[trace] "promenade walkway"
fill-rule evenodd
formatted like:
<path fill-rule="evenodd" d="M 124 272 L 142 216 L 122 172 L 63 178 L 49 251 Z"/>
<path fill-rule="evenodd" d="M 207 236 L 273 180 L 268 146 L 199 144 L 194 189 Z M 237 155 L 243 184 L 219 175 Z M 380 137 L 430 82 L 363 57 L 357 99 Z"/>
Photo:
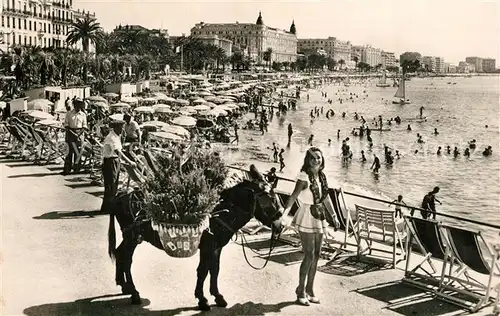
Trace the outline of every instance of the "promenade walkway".
<path fill-rule="evenodd" d="M 1 315 L 199 315 L 193 294 L 198 257 L 183 259 L 172 258 L 145 243 L 139 246 L 134 256 L 133 273 L 144 304 L 140 306 L 130 306 L 128 296 L 118 295 L 119 289 L 114 283 L 114 267 L 106 253 L 108 216 L 98 213 L 102 188 L 89 185 L 85 175 L 59 176 L 60 166 L 34 166 L 0 157 L 1 241 Z M 420 292 L 399 283 L 403 272 L 399 269 L 389 270 L 385 269 L 351 275 L 324 266 L 325 260 L 320 261 L 321 270 L 318 274 L 316 294 L 322 299 L 322 304 L 303 307 L 295 304 L 295 291 L 301 253 L 291 246 L 279 246 L 265 270 L 257 271 L 247 265 L 239 245 L 232 243 L 223 250 L 220 280 L 220 288 L 230 305 L 225 309 L 215 307 L 205 315 L 453 315 L 464 313 L 455 307 L 430 297 L 422 297 Z M 249 238 L 250 246 L 266 253 L 266 233 Z M 394 304 L 399 299 L 414 296 L 419 299 L 405 305 Z M 250 259 L 254 265 L 260 266 L 264 262 L 252 253 Z M 367 289 L 376 285 L 376 289 Z"/>

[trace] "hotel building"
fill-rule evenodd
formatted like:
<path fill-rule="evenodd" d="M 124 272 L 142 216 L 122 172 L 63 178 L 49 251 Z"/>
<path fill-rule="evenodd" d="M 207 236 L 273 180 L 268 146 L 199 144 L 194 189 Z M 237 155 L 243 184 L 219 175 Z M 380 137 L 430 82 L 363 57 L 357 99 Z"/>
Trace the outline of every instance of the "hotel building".
<path fill-rule="evenodd" d="M 469 64 L 474 65 L 475 69 L 475 73 L 476 71 L 478 73 L 483 72 L 482 62 L 482 58 L 478 57 L 466 57 L 465 61 Z"/>
<path fill-rule="evenodd" d="M 298 39 L 298 52 L 305 53 L 316 53 L 325 52 L 327 56 L 331 57 L 336 61 L 343 60 L 347 62 L 351 60 L 351 43 L 348 41 L 341 41 L 334 37 L 329 37 L 325 39 Z"/>
<path fill-rule="evenodd" d="M 364 62 L 373 67 L 375 67 L 380 64 L 382 64 L 382 57 L 381 50 L 368 45 L 362 47 L 361 53 L 361 57 L 360 61 Z"/>
<path fill-rule="evenodd" d="M 0 36 L 0 49 L 7 51 L 11 46 L 19 45 L 49 47 L 69 47 L 66 43 L 66 36 L 71 22 L 86 15 L 96 16 L 87 12 L 73 9 L 73 0 L 2 0 L 0 12 L 1 19 Z M 81 43 L 77 43 L 73 48 L 82 49 Z M 93 52 L 94 48 L 92 44 L 90 48 Z"/>
<path fill-rule="evenodd" d="M 295 23 L 292 22 L 289 31 L 273 28 L 265 25 L 261 13 L 255 23 L 209 23 L 199 22 L 191 30 L 191 36 L 196 37 L 201 37 L 218 36 L 219 39 L 226 39 L 232 41 L 233 47 L 239 47 L 245 54 L 258 63 L 264 63 L 264 54 L 268 49 L 272 50 L 271 62 L 295 62 L 297 58 L 297 40 Z"/>
<path fill-rule="evenodd" d="M 398 63 L 394 53 L 392 52 L 388 52 L 382 51 L 381 54 L 382 64 L 383 68 L 392 67 L 399 67 L 399 63 Z"/>
<path fill-rule="evenodd" d="M 496 60 L 491 58 L 485 58 L 483 59 L 482 60 L 482 69 L 485 73 L 489 73 L 497 71 L 496 70 Z"/>

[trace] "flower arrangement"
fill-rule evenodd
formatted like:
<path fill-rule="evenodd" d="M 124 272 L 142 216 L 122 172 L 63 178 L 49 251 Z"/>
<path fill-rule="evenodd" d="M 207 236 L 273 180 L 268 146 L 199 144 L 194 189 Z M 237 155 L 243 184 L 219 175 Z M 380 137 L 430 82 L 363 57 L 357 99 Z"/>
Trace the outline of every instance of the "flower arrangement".
<path fill-rule="evenodd" d="M 180 148 L 173 149 L 173 155 L 169 157 L 158 157 L 158 166 L 159 171 L 156 175 L 145 182 L 144 192 L 146 192 L 145 202 L 149 217 L 156 223 L 162 223 L 192 225 L 198 224 L 205 219 L 211 208 L 217 203 L 228 173 L 227 168 L 218 154 L 198 148 L 191 148 L 188 154 L 189 158 L 184 162 L 186 155 L 182 153 Z"/>

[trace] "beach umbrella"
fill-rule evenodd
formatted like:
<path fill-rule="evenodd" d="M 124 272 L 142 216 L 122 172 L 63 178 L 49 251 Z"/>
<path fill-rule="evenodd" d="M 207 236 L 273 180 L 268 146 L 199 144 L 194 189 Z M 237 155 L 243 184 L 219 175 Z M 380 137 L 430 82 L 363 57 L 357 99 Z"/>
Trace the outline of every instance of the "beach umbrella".
<path fill-rule="evenodd" d="M 136 103 L 140 100 L 138 98 L 134 97 L 122 97 L 121 100 L 121 102 L 130 103 Z"/>
<path fill-rule="evenodd" d="M 166 140 L 183 140 L 183 138 L 182 137 L 172 133 L 163 131 L 159 131 L 161 132 L 152 132 L 148 135 L 151 135 L 157 138 L 160 138 Z"/>
<path fill-rule="evenodd" d="M 117 103 L 109 105 L 110 108 L 126 108 L 126 109 L 130 108 L 130 105 L 126 103 L 120 102 Z"/>
<path fill-rule="evenodd" d="M 153 96 L 158 98 L 158 97 L 162 98 L 160 97 L 166 97 L 168 96 L 161 92 L 155 92 L 154 91 Z"/>
<path fill-rule="evenodd" d="M 165 125 L 161 127 L 162 131 L 172 133 L 179 136 L 187 138 L 191 137 L 189 131 L 184 128 L 180 126 L 174 125 Z"/>
<path fill-rule="evenodd" d="M 178 99 L 174 101 L 176 103 L 182 106 L 186 106 L 189 105 L 189 101 L 182 99 Z"/>
<path fill-rule="evenodd" d="M 175 125 L 177 125 L 185 127 L 192 127 L 196 125 L 196 119 L 192 117 L 188 116 L 180 116 L 178 117 L 173 119 L 172 122 Z"/>
<path fill-rule="evenodd" d="M 213 108 L 217 106 L 215 103 L 211 102 L 207 102 L 202 105 L 209 106 L 211 108 Z"/>
<path fill-rule="evenodd" d="M 207 115 L 220 116 L 227 116 L 228 114 L 228 112 L 223 109 L 219 108 L 215 108 L 205 113 L 209 114 Z"/>
<path fill-rule="evenodd" d="M 115 98 L 119 96 L 117 93 L 109 92 L 102 95 L 105 97 L 110 98 Z"/>
<path fill-rule="evenodd" d="M 210 110 L 210 107 L 202 104 L 198 105 L 197 105 L 193 107 L 194 110 L 199 111 L 203 111 Z"/>
<path fill-rule="evenodd" d="M 236 104 L 239 106 L 237 107 L 244 108 L 245 108 L 249 106 L 245 103 L 241 102 Z"/>
<path fill-rule="evenodd" d="M 208 96 L 206 96 L 203 98 L 207 101 L 212 102 L 215 100 L 219 100 L 218 99 L 216 96 L 212 95 Z"/>
<path fill-rule="evenodd" d="M 45 112 L 49 112 L 48 111 L 53 104 L 52 102 L 46 99 L 36 99 L 27 103 L 27 109 L 30 110 L 40 110 Z"/>
<path fill-rule="evenodd" d="M 190 112 L 182 110 L 177 112 L 175 112 L 183 116 L 189 116 L 193 114 L 193 112 Z"/>
<path fill-rule="evenodd" d="M 163 126 L 169 126 L 169 124 L 165 122 L 154 120 L 156 121 L 150 121 L 146 122 L 141 125 L 140 124 L 140 128 L 147 127 L 152 127 L 163 128 Z"/>
<path fill-rule="evenodd" d="M 165 107 L 161 107 L 154 110 L 155 113 L 162 113 L 166 114 L 175 113 L 169 108 Z"/>
<path fill-rule="evenodd" d="M 107 101 L 104 97 L 100 96 L 96 96 L 98 95 L 95 96 L 91 96 L 86 98 L 86 100 L 93 102 L 107 102 Z"/>
<path fill-rule="evenodd" d="M 32 117 L 32 118 L 45 120 L 48 119 L 54 119 L 54 117 L 50 114 L 49 113 L 38 110 L 27 111 L 28 116 Z"/>
<path fill-rule="evenodd" d="M 157 99 L 152 97 L 150 97 L 142 99 L 142 102 L 154 103 L 157 102 Z"/>
<path fill-rule="evenodd" d="M 38 125 L 51 126 L 61 126 L 61 122 L 56 120 L 52 118 L 53 119 L 44 119 L 35 123 Z"/>
<path fill-rule="evenodd" d="M 3 101 L 0 101 L 0 109 L 4 109 L 6 107 L 7 103 Z"/>
<path fill-rule="evenodd" d="M 123 120 L 124 114 L 120 113 L 115 114 L 111 115 L 108 117 L 112 120 L 120 121 Z"/>
<path fill-rule="evenodd" d="M 183 108 L 182 109 L 182 110 L 191 114 L 193 114 L 197 113 L 197 111 L 194 106 L 187 106 Z"/>
<path fill-rule="evenodd" d="M 138 113 L 153 113 L 154 111 L 153 107 L 149 106 L 140 106 L 134 109 L 134 111 Z"/>
<path fill-rule="evenodd" d="M 213 94 L 207 91 L 201 91 L 197 94 L 202 97 L 213 96 Z"/>
<path fill-rule="evenodd" d="M 191 102 L 196 105 L 206 103 L 207 101 L 203 99 L 199 98 L 196 99 Z"/>

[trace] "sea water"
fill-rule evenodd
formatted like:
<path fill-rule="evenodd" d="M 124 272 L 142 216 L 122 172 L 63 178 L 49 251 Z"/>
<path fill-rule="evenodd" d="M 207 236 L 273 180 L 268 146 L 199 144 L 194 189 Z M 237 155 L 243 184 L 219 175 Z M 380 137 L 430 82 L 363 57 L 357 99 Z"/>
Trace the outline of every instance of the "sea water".
<path fill-rule="evenodd" d="M 482 76 L 469 78 L 414 78 L 406 83 L 407 96 L 413 104 L 405 105 L 392 104 L 393 96 L 397 88 L 378 88 L 375 79 L 369 84 L 348 86 L 328 85 L 303 91 L 296 111 L 289 111 L 286 117 L 279 118 L 275 115 L 268 128 L 268 132 L 262 136 L 259 131 L 240 130 L 239 150 L 230 153 L 231 163 L 265 162 L 265 170 L 274 165 L 279 171 L 279 164 L 272 163 L 272 142 L 285 149 L 285 168 L 281 176 L 295 178 L 302 165 L 309 135 L 314 134 L 313 145 L 322 149 L 326 159 L 325 169 L 332 188 L 341 186 L 344 190 L 394 201 L 400 193 L 408 205 L 419 206 L 425 194 L 438 185 L 441 189 L 437 197 L 443 204 L 437 204 L 437 211 L 500 225 L 500 179 L 499 124 L 500 76 Z M 373 149 L 369 148 L 367 138 L 351 135 L 352 129 L 361 125 L 354 118 L 355 112 L 364 117 L 369 127 L 374 128 L 373 119 L 382 114 L 385 128 L 392 129 L 384 132 L 372 131 Z M 348 163 L 343 163 L 340 154 L 341 142 L 347 137 L 351 138 L 348 142 L 353 153 L 353 159 Z M 393 155 L 397 149 L 402 157 L 389 166 L 384 163 L 384 143 L 391 148 Z M 382 165 L 377 175 L 370 170 L 374 153 L 378 156 Z M 469 158 L 464 157 L 463 152 L 473 138 L 478 145 Z M 291 145 L 287 148 L 287 126 L 291 122 L 294 132 Z M 498 238 L 498 233 L 487 228 L 461 223 L 456 223 L 486 230 L 490 238 Z M 309 115 L 313 107 L 323 108 L 323 113 L 311 121 Z M 397 116 L 401 117 L 403 123 L 387 126 L 386 121 Z M 415 121 L 421 106 L 427 120 L 422 122 Z M 493 155 L 485 158 L 482 153 L 486 146 L 492 146 Z M 334 118 L 326 119 L 326 112 L 329 108 L 335 111 Z M 368 162 L 360 163 L 360 150 L 364 151 Z M 372 202 L 356 199 L 355 203 L 370 206 Z M 454 159 L 453 150 L 456 145 L 461 155 Z M 417 144 L 417 133 L 421 134 L 425 143 Z M 436 155 L 438 146 L 442 146 L 442 156 Z M 451 146 L 452 154 L 446 154 L 447 145 Z M 254 118 L 254 114 L 247 114 L 245 120 Z M 327 92 L 327 98 L 322 97 L 321 92 Z M 411 125 L 412 131 L 407 131 L 407 124 Z M 337 98 L 344 98 L 344 103 L 340 103 Z M 327 99 L 333 99 L 333 104 L 328 104 Z M 346 112 L 346 118 L 341 117 L 342 112 Z M 439 134 L 433 135 L 436 127 Z M 350 100 L 351 93 L 357 95 Z M 336 138 L 340 128 L 340 139 Z M 310 98 L 307 103 L 307 93 Z"/>

